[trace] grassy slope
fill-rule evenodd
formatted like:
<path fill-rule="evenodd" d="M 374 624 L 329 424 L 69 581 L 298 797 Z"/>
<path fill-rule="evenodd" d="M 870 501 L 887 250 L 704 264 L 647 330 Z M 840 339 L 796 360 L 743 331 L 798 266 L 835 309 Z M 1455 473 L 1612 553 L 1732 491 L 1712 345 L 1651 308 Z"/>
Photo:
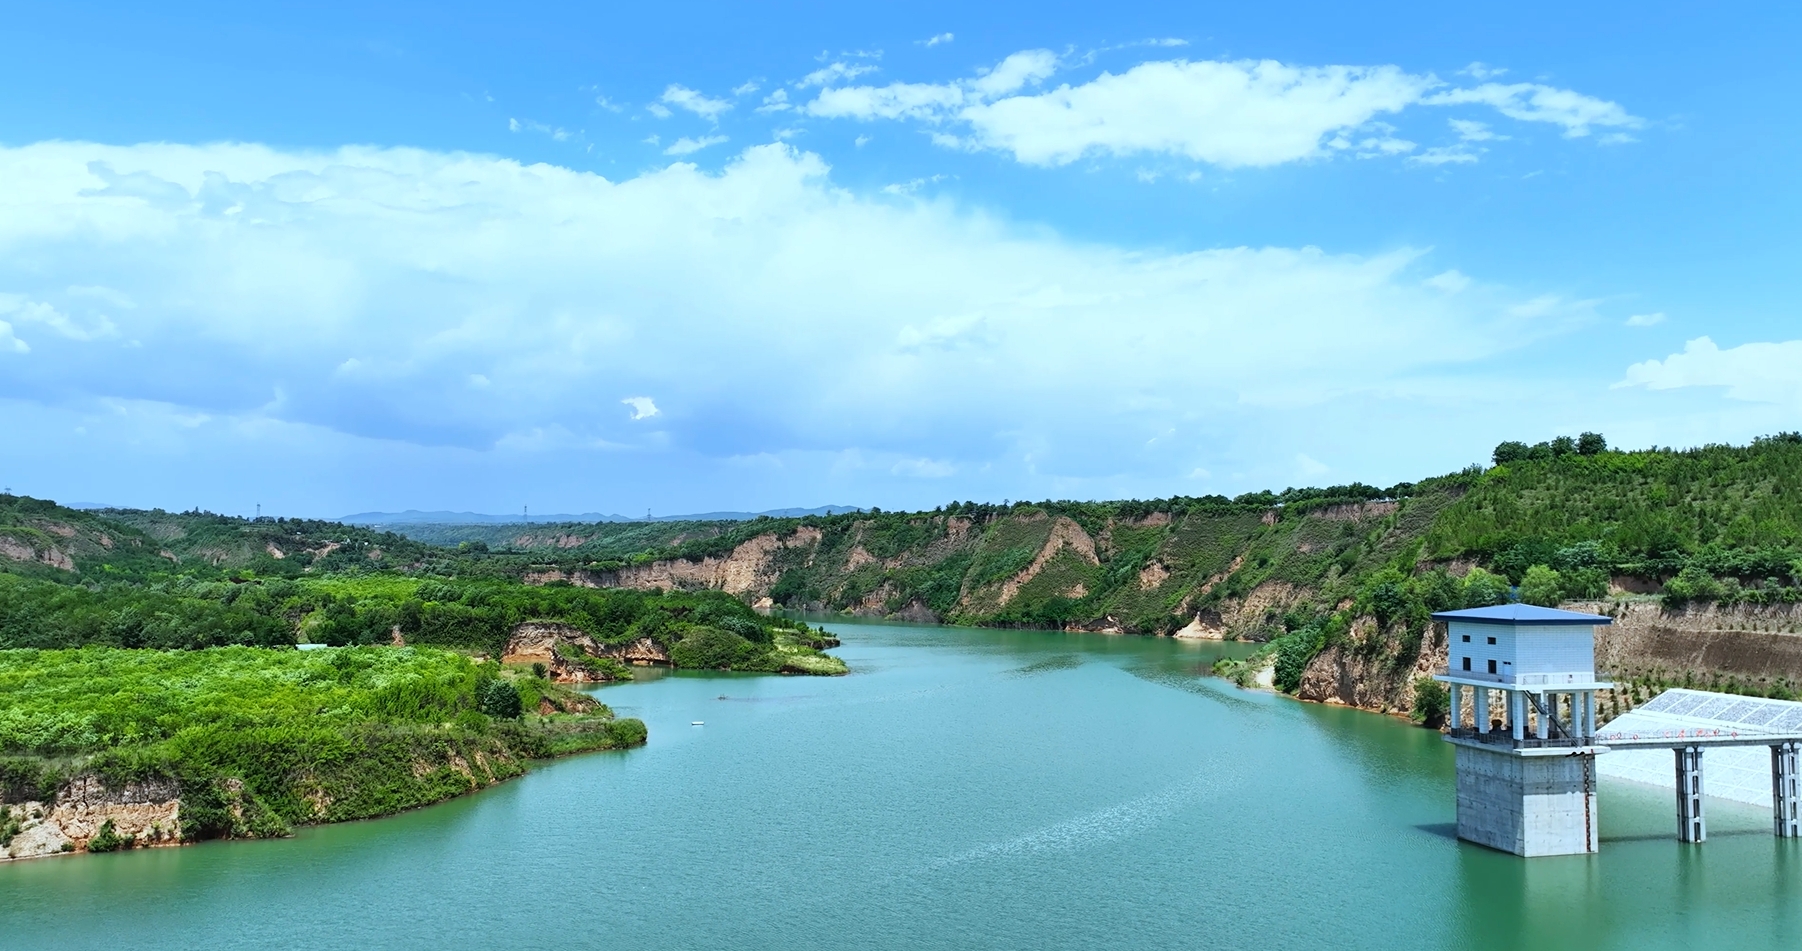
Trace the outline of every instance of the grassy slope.
<path fill-rule="evenodd" d="M 645 738 L 642 722 L 617 719 L 602 705 L 583 713 L 496 720 L 478 711 L 477 690 L 485 681 L 512 680 L 534 708 L 540 697 L 575 710 L 590 704 L 557 688 L 445 650 L 347 649 L 307 652 L 230 647 L 196 651 L 82 650 L 0 650 L 0 779 L 7 799 L 47 798 L 64 777 L 91 771 L 114 783 L 152 779 L 174 779 L 182 784 L 184 838 L 280 835 L 295 823 L 368 818 L 434 802 L 522 773 L 531 757 L 639 744 Z"/>

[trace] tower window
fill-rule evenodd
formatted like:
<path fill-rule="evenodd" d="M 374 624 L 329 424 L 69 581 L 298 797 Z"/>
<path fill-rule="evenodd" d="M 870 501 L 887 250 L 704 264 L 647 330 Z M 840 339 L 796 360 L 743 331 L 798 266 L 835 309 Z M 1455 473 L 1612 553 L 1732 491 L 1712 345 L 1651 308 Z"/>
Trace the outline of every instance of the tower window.
<path fill-rule="evenodd" d="M 1462 660 L 1462 670 L 1468 671 L 1472 669 L 1471 664 L 1471 657 L 1464 657 Z M 1491 662 L 1491 663 L 1493 667 L 1493 662 Z"/>
<path fill-rule="evenodd" d="M 1470 640 L 1470 635 L 1466 634 L 1461 636 L 1462 642 L 1468 643 Z"/>
<path fill-rule="evenodd" d="M 1493 674 L 1497 674 L 1497 661 L 1491 658 L 1487 663 L 1488 673 Z"/>
<path fill-rule="evenodd" d="M 1488 645 L 1494 645 L 1498 642 L 1495 636 L 1491 636 L 1486 639 Z"/>

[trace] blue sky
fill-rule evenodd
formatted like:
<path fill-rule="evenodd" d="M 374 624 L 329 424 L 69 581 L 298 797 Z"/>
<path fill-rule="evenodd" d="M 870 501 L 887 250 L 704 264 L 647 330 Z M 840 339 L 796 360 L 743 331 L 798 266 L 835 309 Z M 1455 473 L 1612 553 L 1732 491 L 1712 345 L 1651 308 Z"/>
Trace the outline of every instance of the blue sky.
<path fill-rule="evenodd" d="M 1479 14 L 1435 5 L 1006 4 L 540 6 L 536 8 L 69 4 L 14 11 L 0 27 L 9 65 L 0 115 L 0 477 L 16 491 L 74 501 L 328 515 L 376 508 L 666 512 L 844 503 L 911 509 L 955 499 L 1154 497 L 1360 480 L 1384 485 L 1481 461 L 1496 442 L 1600 430 L 1619 446 L 1697 444 L 1802 427 L 1802 331 L 1796 302 L 1802 135 L 1793 119 L 1800 17 L 1788 6 L 1518 5 Z"/>

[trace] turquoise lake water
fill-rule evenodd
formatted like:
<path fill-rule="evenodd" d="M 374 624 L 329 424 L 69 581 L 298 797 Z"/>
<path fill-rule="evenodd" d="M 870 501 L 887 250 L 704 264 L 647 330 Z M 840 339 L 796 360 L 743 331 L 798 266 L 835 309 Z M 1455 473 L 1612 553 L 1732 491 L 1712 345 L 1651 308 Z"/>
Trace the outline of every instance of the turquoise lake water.
<path fill-rule="evenodd" d="M 1603 783 L 1600 855 L 1524 861 L 1454 840 L 1451 750 L 1433 733 L 1384 717 L 1241 691 L 1202 674 L 1227 647 L 1149 638 L 828 622 L 855 673 L 838 679 L 669 674 L 597 691 L 608 704 L 649 724 L 648 747 L 565 759 L 476 796 L 390 819 L 305 830 L 293 838 L 0 865 L 0 948 L 613 949 L 1387 949 L 1410 948 L 1758 949 L 1802 947 L 1802 844 L 1773 839 L 1767 811 L 1711 801 L 1710 840 L 1697 848 L 1674 841 L 1674 805 L 1663 791 Z"/>

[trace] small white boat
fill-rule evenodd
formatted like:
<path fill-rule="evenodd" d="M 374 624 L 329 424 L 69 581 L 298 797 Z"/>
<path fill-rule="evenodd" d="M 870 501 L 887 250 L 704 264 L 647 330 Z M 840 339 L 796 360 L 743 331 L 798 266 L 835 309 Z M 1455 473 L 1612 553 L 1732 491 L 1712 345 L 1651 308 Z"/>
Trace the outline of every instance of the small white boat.
<path fill-rule="evenodd" d="M 691 726 L 703 726 L 705 721 L 697 720 L 695 721 L 691 721 Z"/>

